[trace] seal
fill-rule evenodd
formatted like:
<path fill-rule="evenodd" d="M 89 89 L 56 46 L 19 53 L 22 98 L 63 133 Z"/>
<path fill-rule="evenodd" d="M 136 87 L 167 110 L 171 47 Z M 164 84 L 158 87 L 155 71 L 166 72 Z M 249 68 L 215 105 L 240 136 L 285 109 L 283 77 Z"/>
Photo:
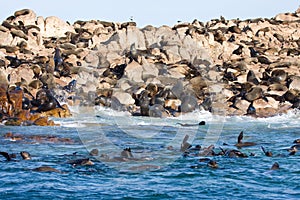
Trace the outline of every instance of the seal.
<path fill-rule="evenodd" d="M 82 159 L 71 160 L 67 162 L 67 163 L 72 165 L 73 167 L 80 166 L 90 165 L 94 165 L 94 163 L 88 158 L 84 158 Z"/>
<path fill-rule="evenodd" d="M 273 70 L 271 74 L 271 82 L 278 82 L 278 83 L 286 80 L 288 76 L 287 75 L 286 71 L 285 71 L 281 69 L 275 69 L 277 70 Z"/>
<path fill-rule="evenodd" d="M 293 143 L 298 144 L 300 144 L 300 139 L 297 139 L 293 141 Z"/>
<path fill-rule="evenodd" d="M 25 160 L 30 160 L 31 159 L 31 155 L 27 152 L 26 151 L 22 151 L 21 153 L 20 151 L 20 154 L 24 161 Z"/>
<path fill-rule="evenodd" d="M 55 67 L 55 71 L 59 71 L 58 68 L 59 67 L 63 64 L 63 58 L 62 58 L 60 49 L 57 47 L 55 48 L 54 59 Z"/>
<path fill-rule="evenodd" d="M 272 157 L 273 156 L 272 152 L 268 151 L 267 152 L 263 146 L 261 146 L 261 148 L 264 153 L 267 157 Z"/>
<path fill-rule="evenodd" d="M 14 56 L 5 56 L 6 59 L 10 61 L 10 64 L 6 67 L 17 68 L 21 65 L 26 63 L 28 64 L 29 62 L 23 59 L 18 59 L 17 56 L 13 57 Z"/>
<path fill-rule="evenodd" d="M 260 84 L 259 83 L 258 79 L 256 77 L 254 72 L 252 71 L 254 70 L 249 70 L 247 74 L 247 82 L 250 82 L 256 85 Z"/>
<path fill-rule="evenodd" d="M 243 131 L 241 131 L 238 137 L 238 138 L 237 144 L 234 145 L 240 148 L 241 147 L 255 146 L 257 144 L 253 142 L 242 142 L 243 136 Z"/>
<path fill-rule="evenodd" d="M 208 158 L 203 158 L 199 159 L 199 162 L 202 163 L 206 163 L 206 165 L 207 167 L 215 169 L 219 167 L 216 161 L 212 160 Z M 197 165 L 195 166 L 191 166 L 191 168 L 195 169 L 205 167 L 201 165 Z"/>
<path fill-rule="evenodd" d="M 187 142 L 189 138 L 189 135 L 185 135 L 185 136 L 181 144 L 181 146 L 180 151 L 183 152 L 184 152 L 188 149 L 192 147 L 192 145 L 191 144 Z"/>
<path fill-rule="evenodd" d="M 270 169 L 271 170 L 278 170 L 279 168 L 279 164 L 276 162 L 275 162 Z"/>
<path fill-rule="evenodd" d="M 288 155 L 295 155 L 296 153 L 296 151 L 297 153 L 300 148 L 300 145 L 299 144 L 295 144 L 297 145 L 293 145 L 290 149 L 287 150 L 291 153 Z"/>
<path fill-rule="evenodd" d="M 121 153 L 121 157 L 124 158 L 133 158 L 132 151 L 131 153 L 131 148 L 127 148 L 123 149 L 123 151 Z"/>
<path fill-rule="evenodd" d="M 6 159 L 6 161 L 11 161 L 12 160 L 12 156 L 6 152 L 0 152 L 0 155 L 4 156 Z"/>
<path fill-rule="evenodd" d="M 92 149 L 89 154 L 92 156 L 98 156 L 99 152 L 99 150 L 97 149 Z"/>
<path fill-rule="evenodd" d="M 248 157 L 246 154 L 234 149 L 224 150 L 221 148 L 220 148 L 222 151 L 225 157 L 234 158 L 238 158 L 236 157 L 240 158 L 244 158 Z"/>
<path fill-rule="evenodd" d="M 218 165 L 216 161 L 212 160 L 210 160 L 207 164 L 208 167 L 213 168 L 218 168 Z"/>
<path fill-rule="evenodd" d="M 205 121 L 201 121 L 197 124 L 192 124 L 180 123 L 176 123 L 182 126 L 188 127 L 193 126 L 202 126 L 206 124 L 206 122 Z"/>
<path fill-rule="evenodd" d="M 48 89 L 42 89 L 37 92 L 36 97 L 32 102 L 32 106 L 33 105 L 38 107 L 38 109 L 34 111 L 37 112 L 43 112 L 51 110 L 57 107 L 62 109 L 64 110 L 66 109 L 62 107 L 58 101 L 51 93 Z"/>
<path fill-rule="evenodd" d="M 42 167 L 38 167 L 34 169 L 33 170 L 33 171 L 40 172 L 50 172 L 63 173 L 61 171 L 51 167 L 47 166 L 40 166 Z"/>
<path fill-rule="evenodd" d="M 203 150 L 198 153 L 197 156 L 215 156 L 216 154 L 214 151 L 215 146 L 214 145 L 210 145 L 210 146 L 203 148 Z"/>

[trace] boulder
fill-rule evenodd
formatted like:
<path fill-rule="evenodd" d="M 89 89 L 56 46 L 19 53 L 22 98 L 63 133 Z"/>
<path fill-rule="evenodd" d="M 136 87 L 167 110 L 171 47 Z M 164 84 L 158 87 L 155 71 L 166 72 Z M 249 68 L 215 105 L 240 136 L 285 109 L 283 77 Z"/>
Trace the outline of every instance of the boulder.
<path fill-rule="evenodd" d="M 15 19 L 12 21 L 15 23 L 19 23 L 19 21 L 24 22 L 22 23 L 26 26 L 27 25 L 35 25 L 36 23 L 35 24 L 36 20 L 36 16 L 37 17 L 35 12 L 29 9 L 25 9 L 17 11 L 14 13 Z"/>
<path fill-rule="evenodd" d="M 13 37 L 11 33 L 9 32 L 4 32 L 0 31 L 0 49 L 2 45 L 3 46 L 7 46 L 11 45 L 12 41 L 13 41 Z"/>
<path fill-rule="evenodd" d="M 113 92 L 112 97 L 116 98 L 122 105 L 131 105 L 135 103 L 135 101 L 130 94 L 125 92 L 119 91 L 117 92 Z"/>
<path fill-rule="evenodd" d="M 45 37 L 54 37 L 58 38 L 67 36 L 64 34 L 67 32 L 71 32 L 75 33 L 75 29 L 70 25 L 57 17 L 51 16 L 52 17 L 47 17 L 44 22 L 44 32 L 42 36 Z"/>
<path fill-rule="evenodd" d="M 145 82 L 142 80 L 143 70 L 143 66 L 142 66 L 138 63 L 134 61 L 130 62 L 132 63 L 129 63 L 125 69 L 125 74 L 129 80 L 136 82 Z"/>
<path fill-rule="evenodd" d="M 191 112 L 195 110 L 197 108 L 198 104 L 196 97 L 188 95 L 184 97 L 183 96 L 182 100 L 180 108 L 181 106 L 181 112 Z"/>

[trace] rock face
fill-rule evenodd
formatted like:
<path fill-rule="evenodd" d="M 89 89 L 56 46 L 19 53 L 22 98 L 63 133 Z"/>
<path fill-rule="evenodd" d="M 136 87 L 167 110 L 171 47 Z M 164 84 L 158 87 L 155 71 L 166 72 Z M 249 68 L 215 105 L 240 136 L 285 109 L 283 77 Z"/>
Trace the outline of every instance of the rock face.
<path fill-rule="evenodd" d="M 135 115 L 157 117 L 174 116 L 199 109 L 204 109 L 217 114 L 232 115 L 249 115 L 257 117 L 268 117 L 285 112 L 290 109 L 300 109 L 300 75 L 299 68 L 300 40 L 299 9 L 294 13 L 279 14 L 270 19 L 237 20 L 215 19 L 205 23 L 195 20 L 191 23 L 180 23 L 171 27 L 167 26 L 138 28 L 135 22 L 116 23 L 97 20 L 85 21 L 76 21 L 72 26 L 56 17 L 37 17 L 33 10 L 24 9 L 16 12 L 0 24 L 0 121 L 8 125 L 54 125 L 53 121 L 49 120 L 47 116 L 60 117 L 67 117 L 71 115 L 67 105 L 93 106 L 94 105 L 107 106 L 120 111 L 128 111 Z"/>

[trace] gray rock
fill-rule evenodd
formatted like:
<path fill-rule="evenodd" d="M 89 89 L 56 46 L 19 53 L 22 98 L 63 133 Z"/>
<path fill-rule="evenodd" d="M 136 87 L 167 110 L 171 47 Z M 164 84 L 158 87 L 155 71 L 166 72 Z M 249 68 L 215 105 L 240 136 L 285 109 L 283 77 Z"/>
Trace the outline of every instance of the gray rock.
<path fill-rule="evenodd" d="M 195 110 L 197 108 L 198 104 L 197 99 L 193 96 L 188 95 L 188 96 L 183 97 L 182 99 L 181 108 L 181 112 L 191 112 Z"/>

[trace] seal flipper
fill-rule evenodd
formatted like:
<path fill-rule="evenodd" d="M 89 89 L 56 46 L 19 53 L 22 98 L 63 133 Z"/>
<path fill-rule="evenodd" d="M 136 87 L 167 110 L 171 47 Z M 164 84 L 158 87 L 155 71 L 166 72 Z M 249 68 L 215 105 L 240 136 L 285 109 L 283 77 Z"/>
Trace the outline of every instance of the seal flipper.
<path fill-rule="evenodd" d="M 181 149 L 179 149 L 183 152 L 190 148 L 192 145 L 187 142 L 189 138 L 189 135 L 185 135 L 185 136 L 181 145 Z"/>
<path fill-rule="evenodd" d="M 271 157 L 273 156 L 272 152 L 268 151 L 267 152 L 263 146 L 261 146 L 262 151 L 263 151 L 266 156 Z"/>
<path fill-rule="evenodd" d="M 270 170 L 278 170 L 279 169 L 279 165 L 276 161 L 272 166 Z"/>
<path fill-rule="evenodd" d="M 240 143 L 242 143 L 243 135 L 243 131 L 241 131 L 238 137 L 238 143 L 237 141 L 238 145 Z"/>
<path fill-rule="evenodd" d="M 0 152 L 0 156 L 1 155 L 5 157 L 7 161 L 11 161 L 11 159 L 10 155 L 6 152 Z"/>

